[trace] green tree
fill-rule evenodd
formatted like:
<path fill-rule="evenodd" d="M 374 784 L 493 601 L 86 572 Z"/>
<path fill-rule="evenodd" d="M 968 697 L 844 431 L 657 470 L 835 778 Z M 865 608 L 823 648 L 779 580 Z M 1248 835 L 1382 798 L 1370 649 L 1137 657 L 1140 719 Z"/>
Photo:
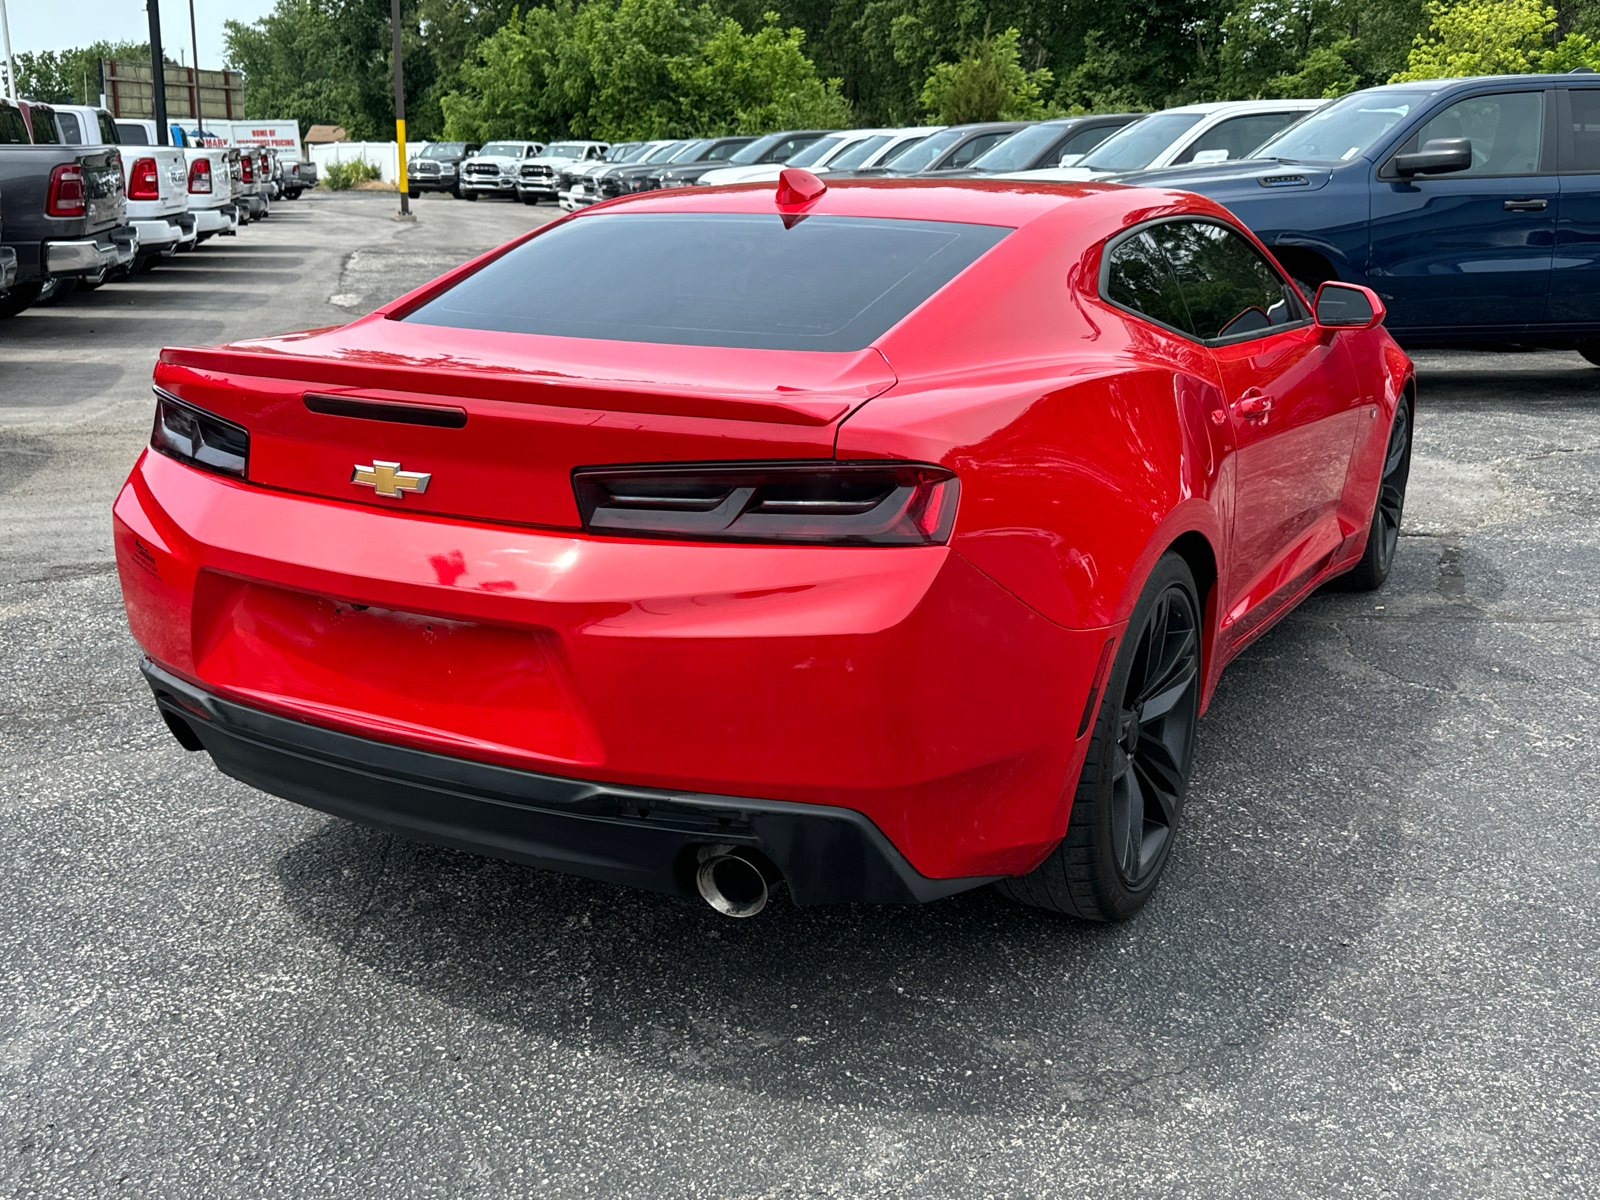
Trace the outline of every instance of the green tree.
<path fill-rule="evenodd" d="M 1007 119 L 1039 119 L 1048 114 L 1042 96 L 1047 94 L 1055 80 L 1048 67 L 1030 71 L 1022 67 L 1019 50 L 1020 32 L 1013 28 L 992 37 L 986 36 L 976 41 L 958 62 L 935 64 L 919 96 L 924 110 L 946 125 Z"/>
<path fill-rule="evenodd" d="M 15 54 L 18 96 L 47 103 L 68 103 L 96 105 L 103 87 L 101 63 L 105 58 L 150 62 L 149 43 L 113 42 L 101 40 L 88 46 L 61 51 L 21 52 Z M 5 76 L 4 62 L 0 60 L 0 80 Z M 164 57 L 165 61 L 176 67 L 178 62 Z"/>
<path fill-rule="evenodd" d="M 835 128 L 852 120 L 837 80 L 822 80 L 804 51 L 802 30 L 781 28 L 779 15 L 768 12 L 754 33 L 707 5 L 685 7 L 676 0 L 590 0 L 579 8 L 560 0 L 548 8 L 534 9 L 483 40 L 461 72 L 462 89 L 442 98 L 446 127 L 451 137 L 574 136 L 619 139 L 763 132 L 796 124 Z"/>
<path fill-rule="evenodd" d="M 1557 10 L 1541 0 L 1467 0 L 1451 6 L 1434 0 L 1428 7 L 1430 22 L 1427 36 L 1418 34 L 1405 70 L 1394 75 L 1395 81 L 1563 70 L 1600 64 L 1600 49 L 1583 33 L 1571 33 L 1557 42 Z"/>

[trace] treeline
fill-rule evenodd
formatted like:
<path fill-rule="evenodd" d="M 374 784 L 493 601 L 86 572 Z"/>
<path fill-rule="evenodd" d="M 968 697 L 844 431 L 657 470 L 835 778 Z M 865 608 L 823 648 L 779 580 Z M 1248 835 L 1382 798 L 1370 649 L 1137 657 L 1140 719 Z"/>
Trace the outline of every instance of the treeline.
<path fill-rule="evenodd" d="M 583 136 L 614 139 L 765 130 L 786 126 L 892 125 L 1099 110 L 1156 109 L 1184 102 L 1269 96 L 1333 96 L 1394 78 L 1600 66 L 1600 0 L 1461 0 L 949 0 L 401 0 L 409 128 L 414 137 Z M 248 115 L 344 126 L 353 139 L 392 137 L 389 0 L 279 0 L 272 14 L 252 24 L 227 23 L 230 64 L 245 73 Z"/>

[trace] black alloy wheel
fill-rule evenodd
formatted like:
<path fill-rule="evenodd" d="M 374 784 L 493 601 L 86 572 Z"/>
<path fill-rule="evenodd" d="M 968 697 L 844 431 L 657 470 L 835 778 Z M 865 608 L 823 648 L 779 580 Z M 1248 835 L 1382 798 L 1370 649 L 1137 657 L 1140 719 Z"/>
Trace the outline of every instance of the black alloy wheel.
<path fill-rule="evenodd" d="M 1168 551 L 1152 571 L 1115 656 L 1092 729 L 1091 740 L 1077 786 L 1065 838 L 1033 873 L 999 883 L 1000 891 L 1024 903 L 1089 920 L 1125 920 L 1140 909 L 1152 893 L 1169 858 L 1186 791 L 1195 740 L 1201 682 L 1201 609 L 1191 569 L 1180 555 Z"/>
<path fill-rule="evenodd" d="M 1333 581 L 1332 587 L 1339 590 L 1358 591 L 1375 590 L 1385 582 L 1393 565 L 1403 516 L 1411 459 L 1413 425 L 1411 396 L 1404 393 L 1397 406 L 1386 447 L 1381 477 L 1366 549 L 1362 557 L 1351 571 Z"/>

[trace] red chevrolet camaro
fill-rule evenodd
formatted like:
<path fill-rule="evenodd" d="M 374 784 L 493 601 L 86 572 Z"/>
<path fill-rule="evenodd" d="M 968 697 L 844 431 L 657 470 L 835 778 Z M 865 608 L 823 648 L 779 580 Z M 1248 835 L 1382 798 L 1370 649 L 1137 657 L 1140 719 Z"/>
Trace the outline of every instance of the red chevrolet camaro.
<path fill-rule="evenodd" d="M 822 182 L 792 170 L 772 185 L 668 192 L 597 206 L 540 228 L 347 326 L 160 355 L 153 439 L 114 504 L 117 556 L 128 616 L 162 715 L 178 739 L 236 778 L 306 805 L 421 839 L 594 878 L 704 897 L 724 913 L 750 915 L 781 879 L 795 902 L 926 901 L 995 881 L 1015 899 L 1090 919 L 1125 919 L 1145 902 L 1170 857 L 1199 718 L 1228 660 L 1320 585 L 1380 586 L 1394 556 L 1409 466 L 1414 380 L 1372 292 L 1331 282 L 1309 304 L 1247 230 L 1216 204 L 1190 194 L 1111 186 L 977 182 Z"/>

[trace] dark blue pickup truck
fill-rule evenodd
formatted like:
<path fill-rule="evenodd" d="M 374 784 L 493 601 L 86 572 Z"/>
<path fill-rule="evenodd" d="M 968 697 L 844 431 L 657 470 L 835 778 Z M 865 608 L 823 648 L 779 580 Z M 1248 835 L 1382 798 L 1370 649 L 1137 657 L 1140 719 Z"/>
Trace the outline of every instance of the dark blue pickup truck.
<path fill-rule="evenodd" d="M 1261 238 L 1303 286 L 1335 279 L 1368 285 L 1385 300 L 1392 335 L 1408 346 L 1473 342 L 1507 342 L 1576 349 L 1600 365 L 1600 75 L 1574 73 L 1453 79 L 1389 85 L 1351 94 L 1320 109 L 1262 146 L 1248 160 L 1138 174 L 1125 182 L 1197 192 L 1221 202 Z"/>

